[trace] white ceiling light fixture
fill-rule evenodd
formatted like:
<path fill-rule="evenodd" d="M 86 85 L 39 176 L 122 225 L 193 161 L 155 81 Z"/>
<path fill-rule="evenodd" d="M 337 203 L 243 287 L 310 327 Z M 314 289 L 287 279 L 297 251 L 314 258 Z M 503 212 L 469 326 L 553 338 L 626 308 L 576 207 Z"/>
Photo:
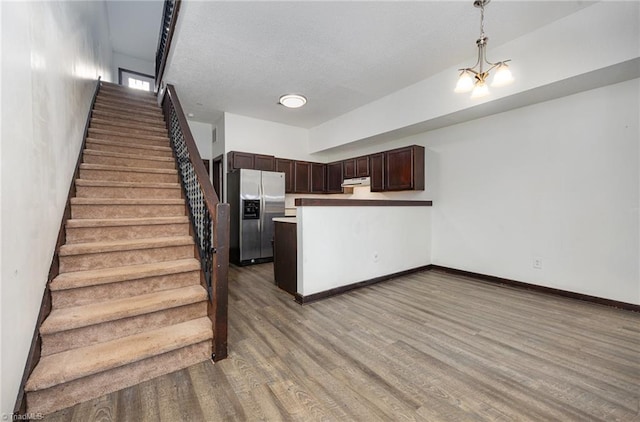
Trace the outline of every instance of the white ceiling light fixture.
<path fill-rule="evenodd" d="M 287 94 L 281 96 L 278 103 L 288 108 L 300 108 L 306 104 L 307 100 L 304 96 L 297 94 Z"/>
<path fill-rule="evenodd" d="M 506 85 L 514 80 L 507 64 L 510 59 L 494 63 L 488 61 L 486 57 L 486 49 L 488 38 L 484 32 L 484 8 L 491 0 L 475 0 L 473 5 L 481 10 L 480 35 L 476 42 L 478 49 L 478 59 L 475 65 L 469 68 L 458 69 L 461 72 L 454 92 L 461 93 L 472 91 L 471 98 L 478 98 L 483 97 L 489 94 L 489 90 L 486 81 L 491 71 L 497 69 L 492 81 L 491 87 L 498 87 Z M 490 68 L 483 70 L 485 64 Z"/>

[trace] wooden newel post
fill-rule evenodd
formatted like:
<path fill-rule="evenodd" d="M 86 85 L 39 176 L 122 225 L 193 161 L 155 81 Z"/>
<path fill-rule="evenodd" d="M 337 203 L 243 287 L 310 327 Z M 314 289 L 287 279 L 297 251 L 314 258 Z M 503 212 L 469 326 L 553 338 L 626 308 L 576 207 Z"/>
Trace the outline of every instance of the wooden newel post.
<path fill-rule="evenodd" d="M 214 326 L 213 348 L 214 360 L 217 361 L 227 357 L 228 302 L 228 293 L 229 235 L 230 217 L 229 204 L 223 203 L 218 203 L 215 207 L 215 218 L 213 234 L 213 243 L 216 250 L 213 256 L 212 298 L 211 309 L 211 316 L 213 316 Z"/>

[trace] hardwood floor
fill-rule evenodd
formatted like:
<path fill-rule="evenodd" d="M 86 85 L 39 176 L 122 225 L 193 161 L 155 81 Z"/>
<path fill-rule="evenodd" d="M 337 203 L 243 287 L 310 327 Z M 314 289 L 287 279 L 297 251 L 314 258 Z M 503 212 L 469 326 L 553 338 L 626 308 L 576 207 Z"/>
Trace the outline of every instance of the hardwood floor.
<path fill-rule="evenodd" d="M 265 264 L 244 268 L 230 267 L 229 328 L 230 357 L 214 365 L 209 361 L 47 416 L 45 421 L 244 421 L 267 420 L 385 421 L 396 420 L 442 421 L 491 421 L 500 420 L 545 421 L 640 421 L 640 313 L 493 284 L 436 271 L 416 273 L 304 306 L 296 304 L 291 296 L 273 286 L 273 265 Z"/>

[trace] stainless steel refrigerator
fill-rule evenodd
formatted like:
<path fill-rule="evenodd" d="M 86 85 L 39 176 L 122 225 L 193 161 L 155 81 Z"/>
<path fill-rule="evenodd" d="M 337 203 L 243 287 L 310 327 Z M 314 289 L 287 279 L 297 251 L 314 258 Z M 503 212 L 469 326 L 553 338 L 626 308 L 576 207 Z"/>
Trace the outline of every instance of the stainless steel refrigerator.
<path fill-rule="evenodd" d="M 241 169 L 227 174 L 227 199 L 230 206 L 230 258 L 232 262 L 241 265 L 273 261 L 273 255 L 274 217 L 283 217 L 285 212 L 285 184 L 284 173 L 244 169 Z"/>

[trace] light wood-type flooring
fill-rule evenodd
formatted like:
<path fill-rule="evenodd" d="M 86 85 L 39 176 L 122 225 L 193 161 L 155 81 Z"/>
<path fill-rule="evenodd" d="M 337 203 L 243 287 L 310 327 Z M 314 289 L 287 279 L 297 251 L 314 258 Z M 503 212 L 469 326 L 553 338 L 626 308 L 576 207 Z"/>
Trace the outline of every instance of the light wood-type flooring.
<path fill-rule="evenodd" d="M 242 268 L 230 267 L 229 328 L 229 358 L 214 365 L 206 362 L 50 415 L 45 421 L 249 421 L 267 420 L 318 421 L 510 421 L 640 421 L 640 313 L 483 282 L 438 271 L 426 271 L 392 280 L 304 306 L 295 303 L 291 296 L 275 287 L 271 263 Z"/>

